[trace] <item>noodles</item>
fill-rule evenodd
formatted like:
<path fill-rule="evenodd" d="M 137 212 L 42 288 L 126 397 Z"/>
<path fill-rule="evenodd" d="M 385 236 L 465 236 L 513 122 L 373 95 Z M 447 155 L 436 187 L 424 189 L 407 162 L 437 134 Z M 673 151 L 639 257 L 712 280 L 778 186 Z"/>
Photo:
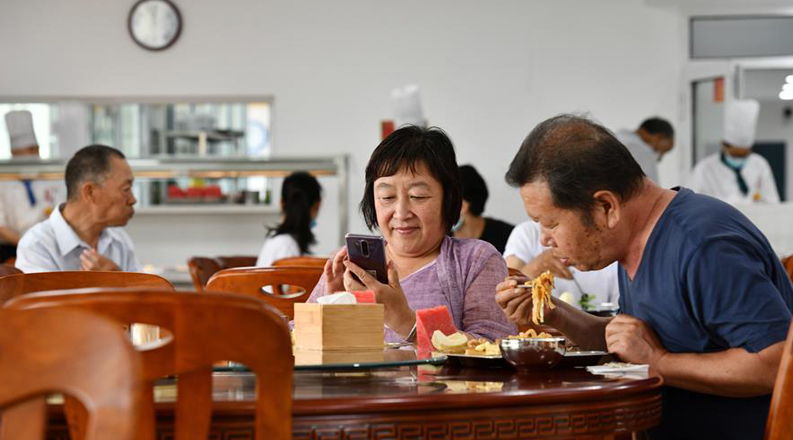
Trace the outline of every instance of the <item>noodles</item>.
<path fill-rule="evenodd" d="M 547 304 L 550 309 L 555 308 L 551 300 L 551 292 L 554 287 L 554 277 L 550 271 L 546 271 L 532 281 L 527 281 L 525 286 L 531 286 L 532 300 L 532 321 L 536 326 L 544 322 L 544 306 Z"/>

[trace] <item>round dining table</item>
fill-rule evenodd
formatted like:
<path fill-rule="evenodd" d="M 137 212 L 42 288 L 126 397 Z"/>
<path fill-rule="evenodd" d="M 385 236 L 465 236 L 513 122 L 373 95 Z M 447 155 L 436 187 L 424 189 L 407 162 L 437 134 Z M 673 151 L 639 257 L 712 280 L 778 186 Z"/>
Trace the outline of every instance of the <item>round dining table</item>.
<path fill-rule="evenodd" d="M 630 438 L 630 433 L 646 430 L 660 423 L 662 408 L 662 379 L 640 374 L 608 376 L 591 374 L 584 368 L 557 368 L 542 371 L 518 372 L 510 368 L 472 368 L 448 364 L 444 365 L 414 365 L 364 369 L 300 370 L 294 372 L 293 415 L 293 438 L 298 439 L 449 439 L 598 438 Z M 210 439 L 253 439 L 253 420 L 256 377 L 252 373 L 241 371 L 214 372 L 213 379 L 213 411 Z M 176 387 L 173 379 L 163 379 L 155 388 L 158 439 L 173 438 L 173 418 Z M 69 438 L 64 418 L 53 410 L 47 436 L 51 440 Z"/>

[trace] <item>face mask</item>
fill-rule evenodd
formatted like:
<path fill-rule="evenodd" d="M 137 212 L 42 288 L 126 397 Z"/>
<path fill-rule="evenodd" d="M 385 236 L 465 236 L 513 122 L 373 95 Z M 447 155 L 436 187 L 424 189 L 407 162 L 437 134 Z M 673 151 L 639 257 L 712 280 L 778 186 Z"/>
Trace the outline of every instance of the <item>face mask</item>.
<path fill-rule="evenodd" d="M 725 154 L 725 162 L 731 167 L 737 169 L 741 169 L 745 164 L 747 160 L 747 157 L 734 157 L 728 154 Z"/>
<path fill-rule="evenodd" d="M 317 223 L 315 219 L 312 219 L 310 223 L 310 229 L 314 229 L 317 225 Z"/>
<path fill-rule="evenodd" d="M 462 227 L 464 223 L 464 221 L 463 216 L 460 216 L 460 217 L 456 223 L 452 226 L 451 230 L 452 232 L 456 232 L 460 230 Z"/>

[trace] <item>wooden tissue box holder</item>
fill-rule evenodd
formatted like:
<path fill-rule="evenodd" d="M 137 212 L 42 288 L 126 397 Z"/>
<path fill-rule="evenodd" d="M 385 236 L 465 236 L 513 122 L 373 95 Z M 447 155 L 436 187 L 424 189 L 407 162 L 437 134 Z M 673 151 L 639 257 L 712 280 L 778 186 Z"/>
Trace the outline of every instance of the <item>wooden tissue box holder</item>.
<path fill-rule="evenodd" d="M 295 348 L 302 350 L 330 350 L 373 349 L 382 350 L 384 346 L 384 306 L 379 304 L 325 305 L 314 303 L 295 303 L 294 308 L 294 326 Z"/>

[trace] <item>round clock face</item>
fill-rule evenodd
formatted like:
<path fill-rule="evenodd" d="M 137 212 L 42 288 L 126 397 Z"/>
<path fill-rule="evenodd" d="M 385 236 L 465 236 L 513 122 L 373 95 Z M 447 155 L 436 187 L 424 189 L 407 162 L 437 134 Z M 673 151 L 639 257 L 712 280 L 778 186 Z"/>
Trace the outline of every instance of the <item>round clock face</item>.
<path fill-rule="evenodd" d="M 137 44 L 149 50 L 162 50 L 172 45 L 177 39 L 181 30 L 181 16 L 176 6 L 168 0 L 140 0 L 133 7 L 130 13 L 128 23 L 130 34 Z"/>

